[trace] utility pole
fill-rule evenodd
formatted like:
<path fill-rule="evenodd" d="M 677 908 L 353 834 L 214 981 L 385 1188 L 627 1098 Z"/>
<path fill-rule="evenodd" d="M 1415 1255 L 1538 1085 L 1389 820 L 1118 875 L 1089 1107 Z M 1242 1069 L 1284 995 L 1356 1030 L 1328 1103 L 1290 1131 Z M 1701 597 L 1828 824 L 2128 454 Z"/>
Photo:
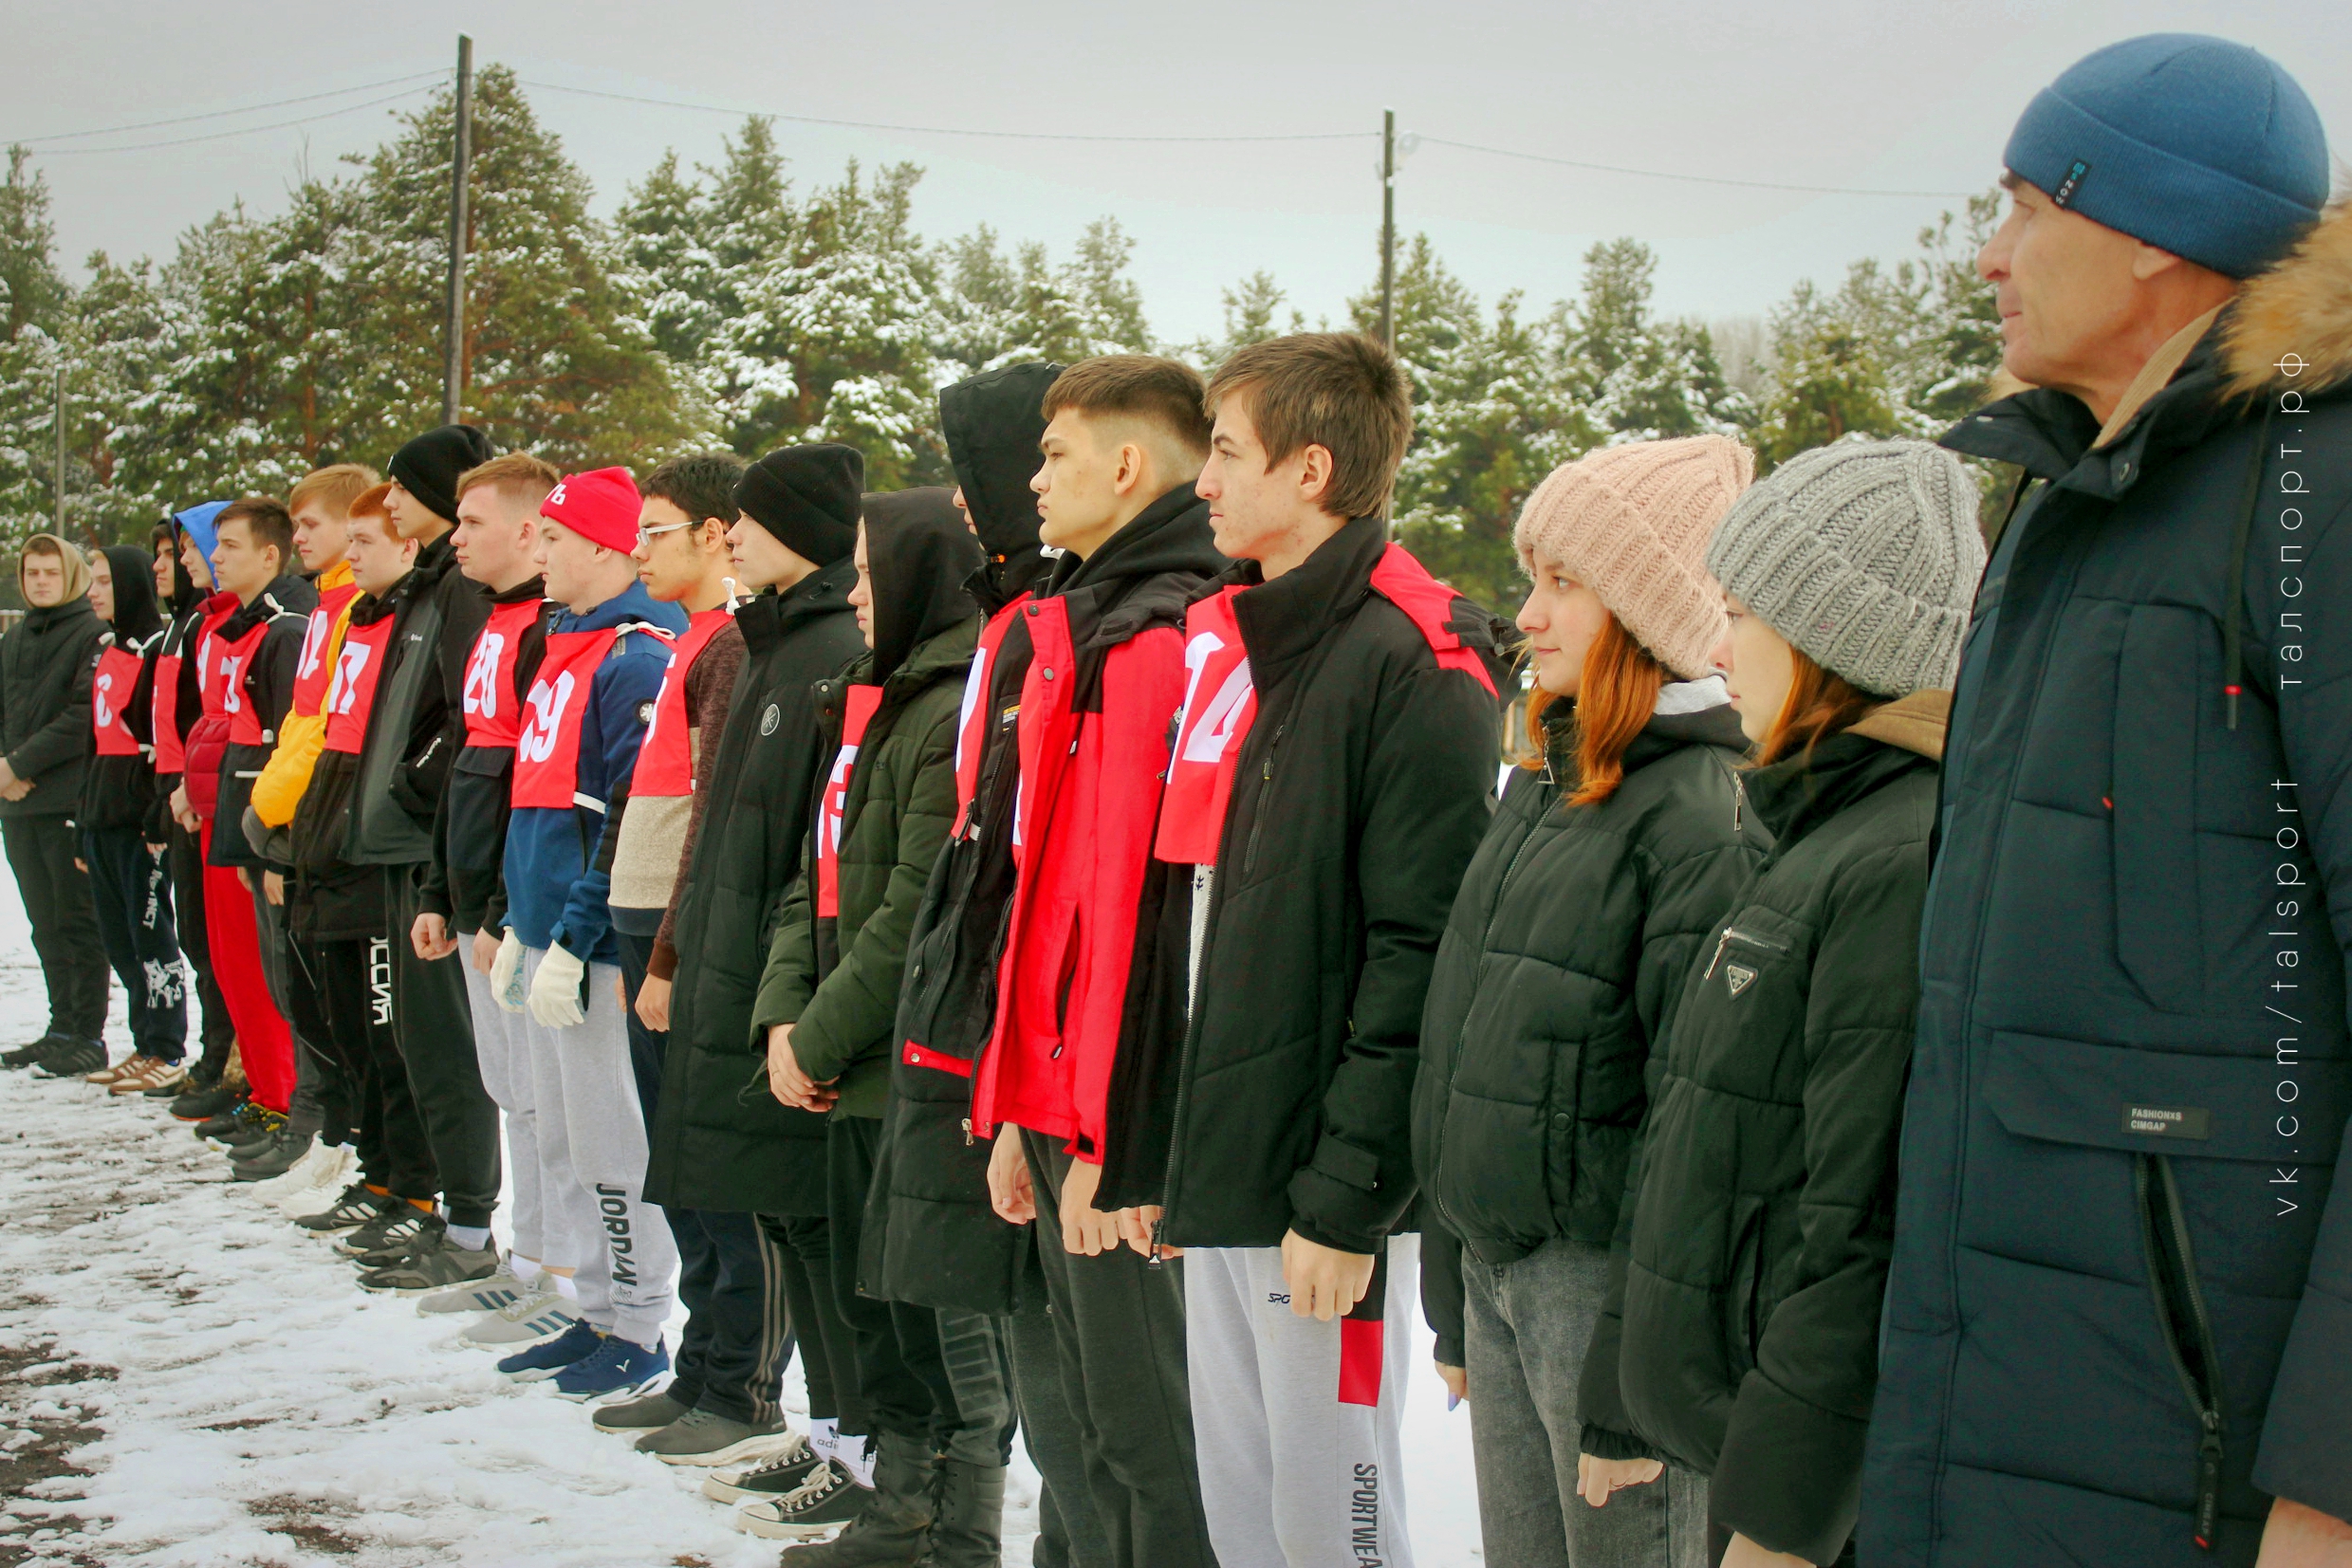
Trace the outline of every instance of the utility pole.
<path fill-rule="evenodd" d="M 1395 230 L 1396 120 L 1393 108 L 1384 109 L 1382 163 L 1382 208 L 1380 290 L 1380 334 L 1382 344 L 1393 353 L 1396 346 L 1395 319 Z"/>
<path fill-rule="evenodd" d="M 65 539 L 66 444 L 65 411 L 65 378 L 61 363 L 55 370 L 54 390 L 54 409 L 56 442 L 55 530 L 61 540 Z"/>
<path fill-rule="evenodd" d="M 451 203 L 443 423 L 457 423 L 461 415 L 464 368 L 465 286 L 469 218 L 469 183 L 472 150 L 472 42 L 469 36 L 459 35 L 454 120 L 454 150 Z"/>

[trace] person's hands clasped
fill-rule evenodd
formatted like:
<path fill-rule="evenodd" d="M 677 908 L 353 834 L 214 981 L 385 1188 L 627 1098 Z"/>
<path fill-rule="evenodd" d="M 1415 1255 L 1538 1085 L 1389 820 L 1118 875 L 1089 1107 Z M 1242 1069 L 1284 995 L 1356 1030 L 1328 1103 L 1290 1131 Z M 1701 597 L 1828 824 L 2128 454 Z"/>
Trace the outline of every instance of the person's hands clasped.
<path fill-rule="evenodd" d="M 1372 1254 L 1348 1252 L 1313 1243 L 1293 1230 L 1286 1232 L 1281 1247 L 1285 1280 L 1290 1294 L 1290 1308 L 1294 1315 L 1326 1320 L 1350 1313 L 1362 1299 L 1370 1283 L 1376 1260 Z"/>
<path fill-rule="evenodd" d="M 1035 1220 L 1037 1212 L 1032 1178 L 1021 1142 L 1020 1129 L 1008 1123 L 1000 1128 L 992 1146 L 987 1174 L 991 1208 L 1000 1218 L 1013 1225 L 1026 1225 Z"/>
<path fill-rule="evenodd" d="M 1613 1492 L 1630 1485 L 1644 1485 L 1657 1481 L 1663 1472 L 1662 1463 L 1654 1459 L 1610 1460 L 1580 1452 L 1578 1466 L 1578 1492 L 1593 1507 L 1604 1506 Z"/>
<path fill-rule="evenodd" d="M 768 1063 L 770 1091 L 782 1104 L 812 1112 L 830 1111 L 840 1097 L 832 1079 L 818 1081 L 803 1069 L 791 1045 L 792 1024 L 773 1024 L 769 1030 Z"/>
<path fill-rule="evenodd" d="M 1116 1251 L 1122 1240 L 1119 1210 L 1100 1210 L 1092 1204 L 1102 1177 L 1102 1166 L 1075 1159 L 1063 1178 L 1059 1214 L 1065 1251 L 1088 1256 L 1099 1256 Z"/>

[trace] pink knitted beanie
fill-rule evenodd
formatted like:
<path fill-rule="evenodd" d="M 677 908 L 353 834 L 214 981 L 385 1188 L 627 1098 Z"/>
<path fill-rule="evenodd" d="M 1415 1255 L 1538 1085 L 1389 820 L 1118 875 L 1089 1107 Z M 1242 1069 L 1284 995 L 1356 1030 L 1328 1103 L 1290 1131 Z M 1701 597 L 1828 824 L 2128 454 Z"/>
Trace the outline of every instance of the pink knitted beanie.
<path fill-rule="evenodd" d="M 1704 567 L 1712 531 L 1753 476 L 1753 456 L 1746 447 L 1723 436 L 1707 436 L 1631 443 L 1599 450 L 1548 474 L 1527 501 L 1513 537 L 1523 568 L 1532 575 L 1537 553 L 1562 563 L 1577 581 L 1590 587 L 1632 636 L 1677 676 L 1695 679 L 1710 671 L 1710 654 L 1728 627 L 1723 592 Z"/>

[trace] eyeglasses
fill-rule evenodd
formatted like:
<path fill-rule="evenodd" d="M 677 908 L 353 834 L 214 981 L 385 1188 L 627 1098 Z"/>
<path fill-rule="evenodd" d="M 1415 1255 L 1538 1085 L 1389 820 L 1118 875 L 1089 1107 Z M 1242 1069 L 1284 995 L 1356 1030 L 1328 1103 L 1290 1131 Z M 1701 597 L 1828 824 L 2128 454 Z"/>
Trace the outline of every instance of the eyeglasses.
<path fill-rule="evenodd" d="M 656 537 L 678 530 L 697 526 L 694 523 L 669 524 L 649 528 L 640 526 L 639 530 L 639 543 L 640 546 L 647 544 Z"/>

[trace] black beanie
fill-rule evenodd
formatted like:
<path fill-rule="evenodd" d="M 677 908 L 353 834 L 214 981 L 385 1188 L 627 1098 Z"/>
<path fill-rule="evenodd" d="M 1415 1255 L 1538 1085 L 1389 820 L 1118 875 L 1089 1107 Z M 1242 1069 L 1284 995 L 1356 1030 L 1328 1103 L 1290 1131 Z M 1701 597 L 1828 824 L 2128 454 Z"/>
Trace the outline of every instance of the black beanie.
<path fill-rule="evenodd" d="M 489 461 L 496 452 L 488 436 L 478 428 L 463 424 L 445 425 L 410 440 L 397 452 L 388 464 L 389 476 L 436 515 L 454 524 L 455 520 L 457 481 L 463 473 Z"/>
<path fill-rule="evenodd" d="M 768 454 L 747 468 L 734 491 L 737 507 L 787 547 L 819 567 L 851 555 L 861 511 L 863 467 L 861 453 L 847 445 L 826 443 L 782 448 Z"/>

